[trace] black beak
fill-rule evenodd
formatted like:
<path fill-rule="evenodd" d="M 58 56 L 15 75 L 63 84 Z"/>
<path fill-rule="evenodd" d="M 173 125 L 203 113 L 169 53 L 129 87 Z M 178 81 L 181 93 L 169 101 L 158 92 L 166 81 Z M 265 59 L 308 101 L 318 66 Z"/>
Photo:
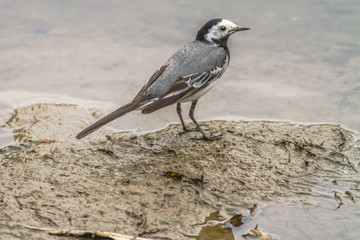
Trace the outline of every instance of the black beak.
<path fill-rule="evenodd" d="M 239 27 L 239 26 L 234 29 L 235 32 L 240 31 L 250 30 L 250 28 L 244 27 Z"/>

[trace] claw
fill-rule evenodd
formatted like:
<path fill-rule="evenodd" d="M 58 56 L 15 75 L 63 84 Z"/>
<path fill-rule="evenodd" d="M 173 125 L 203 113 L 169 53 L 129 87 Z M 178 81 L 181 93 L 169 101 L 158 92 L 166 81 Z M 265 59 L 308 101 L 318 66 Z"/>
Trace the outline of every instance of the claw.
<path fill-rule="evenodd" d="M 177 135 L 177 137 L 189 132 L 195 132 L 200 131 L 198 129 L 194 128 L 190 129 L 186 128 L 184 129 L 182 129 L 184 130 L 178 133 L 177 133 L 176 137 Z"/>
<path fill-rule="evenodd" d="M 177 103 L 177 112 L 179 116 L 183 129 L 183 131 L 178 133 L 176 136 L 180 136 L 185 133 L 190 132 L 197 132 L 197 131 L 201 132 L 202 136 L 201 138 L 189 138 L 192 140 L 201 140 L 212 141 L 221 139 L 223 135 L 223 133 L 219 134 L 221 135 L 213 136 L 207 136 L 204 131 L 205 130 L 202 130 L 201 126 L 205 126 L 208 127 L 208 125 L 204 123 L 200 124 L 198 123 L 194 117 L 194 111 L 198 100 L 193 100 L 191 106 L 189 113 L 189 117 L 192 119 L 193 123 L 197 126 L 195 127 L 197 128 L 191 129 L 186 128 L 186 127 L 181 114 L 181 104 L 179 103 Z"/>

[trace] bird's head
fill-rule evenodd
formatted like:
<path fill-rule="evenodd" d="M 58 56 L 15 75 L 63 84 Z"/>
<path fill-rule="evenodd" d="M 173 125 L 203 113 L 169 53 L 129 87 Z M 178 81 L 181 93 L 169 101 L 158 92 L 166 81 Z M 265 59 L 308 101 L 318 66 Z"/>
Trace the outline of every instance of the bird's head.
<path fill-rule="evenodd" d="M 230 21 L 225 19 L 217 18 L 218 19 L 213 19 L 209 21 L 199 30 L 197 35 L 196 40 L 212 43 L 224 46 L 226 46 L 228 37 L 234 33 L 240 31 L 249 30 L 250 28 L 238 26 Z"/>

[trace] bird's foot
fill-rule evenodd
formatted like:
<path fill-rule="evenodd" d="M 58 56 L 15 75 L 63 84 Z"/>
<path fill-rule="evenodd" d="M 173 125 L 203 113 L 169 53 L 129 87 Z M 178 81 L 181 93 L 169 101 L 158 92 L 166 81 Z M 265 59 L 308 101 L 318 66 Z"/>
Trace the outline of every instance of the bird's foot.
<path fill-rule="evenodd" d="M 196 128 L 192 128 L 190 129 L 188 128 L 184 128 L 186 129 L 182 129 L 184 130 L 178 133 L 177 133 L 176 137 L 177 135 L 177 137 L 189 132 L 195 132 L 200 131 Z"/>

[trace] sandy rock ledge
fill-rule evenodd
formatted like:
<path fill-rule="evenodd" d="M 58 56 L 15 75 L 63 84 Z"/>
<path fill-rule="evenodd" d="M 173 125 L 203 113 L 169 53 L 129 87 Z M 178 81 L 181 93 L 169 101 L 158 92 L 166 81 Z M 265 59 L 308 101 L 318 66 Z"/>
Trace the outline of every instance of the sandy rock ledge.
<path fill-rule="evenodd" d="M 181 129 L 180 125 L 171 125 L 157 132 L 142 134 L 131 132 L 115 133 L 104 128 L 82 140 L 74 139 L 77 132 L 104 113 L 94 110 L 85 110 L 73 105 L 39 104 L 17 109 L 1 127 L 13 130 L 16 144 L 0 149 L 0 230 L 7 237 L 17 239 L 50 239 L 46 234 L 25 228 L 24 226 L 84 229 L 96 229 L 136 236 L 181 239 L 188 235 L 197 235 L 200 231 L 205 218 L 217 211 L 220 219 L 226 219 L 237 214 L 250 215 L 254 205 L 261 207 L 262 202 L 292 202 L 301 204 L 325 198 L 338 202 L 339 198 L 333 196 L 335 191 L 345 203 L 356 201 L 360 196 L 360 177 L 358 172 L 360 159 L 359 142 L 355 141 L 351 132 L 333 124 L 300 125 L 287 122 L 245 121 L 216 121 L 204 122 L 206 131 L 223 133 L 223 139 L 216 141 L 188 140 L 199 135 L 192 133 L 176 136 Z"/>

